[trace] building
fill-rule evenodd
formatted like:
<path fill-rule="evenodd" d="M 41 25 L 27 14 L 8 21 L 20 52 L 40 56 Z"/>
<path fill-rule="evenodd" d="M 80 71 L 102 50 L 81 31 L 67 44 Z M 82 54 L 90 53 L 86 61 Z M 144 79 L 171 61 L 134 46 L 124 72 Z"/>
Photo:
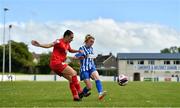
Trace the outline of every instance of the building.
<path fill-rule="evenodd" d="M 99 69 L 115 69 L 117 66 L 116 57 L 111 54 L 113 53 L 108 54 L 110 55 L 106 55 L 98 54 L 98 55 L 95 60 L 96 67 Z"/>
<path fill-rule="evenodd" d="M 167 79 L 173 77 L 179 77 L 180 75 L 180 53 L 119 53 L 117 54 L 118 70 L 118 74 L 124 74 L 128 76 L 130 80 L 137 81 L 144 80 L 152 78 L 163 78 Z"/>
<path fill-rule="evenodd" d="M 109 76 L 113 76 L 117 74 L 117 61 L 115 56 L 113 55 L 111 54 L 113 53 L 109 53 L 109 55 L 105 55 L 99 54 L 98 55 L 95 60 L 96 67 L 100 74 L 102 75 Z"/>

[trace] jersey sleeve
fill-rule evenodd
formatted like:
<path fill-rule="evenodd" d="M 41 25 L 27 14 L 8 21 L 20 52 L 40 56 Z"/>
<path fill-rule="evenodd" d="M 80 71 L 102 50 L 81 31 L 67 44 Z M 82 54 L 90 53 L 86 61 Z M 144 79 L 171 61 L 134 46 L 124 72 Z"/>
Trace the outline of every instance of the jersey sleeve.
<path fill-rule="evenodd" d="M 57 39 L 51 44 L 55 45 L 59 43 L 61 42 L 59 41 L 61 40 Z"/>
<path fill-rule="evenodd" d="M 63 45 L 63 41 L 62 43 L 60 39 L 56 39 L 52 44 L 54 45 L 52 46 L 55 46 L 61 49 L 66 50 L 65 46 Z"/>
<path fill-rule="evenodd" d="M 85 56 L 84 53 L 81 53 L 79 52 L 75 54 L 75 57 L 78 57 Z M 82 47 L 80 47 L 79 50 L 83 50 L 84 51 Z"/>

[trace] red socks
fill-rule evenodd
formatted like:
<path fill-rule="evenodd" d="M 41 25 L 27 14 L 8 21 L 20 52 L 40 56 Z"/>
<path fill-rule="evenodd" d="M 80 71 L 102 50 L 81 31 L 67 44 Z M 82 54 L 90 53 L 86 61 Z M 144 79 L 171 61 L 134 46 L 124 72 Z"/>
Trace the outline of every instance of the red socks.
<path fill-rule="evenodd" d="M 77 75 L 73 76 L 72 77 L 72 83 L 74 83 L 74 85 L 76 88 L 79 94 L 80 93 L 82 92 L 82 89 L 79 82 L 77 78 Z"/>
<path fill-rule="evenodd" d="M 73 76 L 72 77 L 72 83 L 73 83 L 75 87 L 79 94 L 80 93 L 82 92 L 82 89 L 79 82 L 77 78 L 77 75 Z"/>
<path fill-rule="evenodd" d="M 69 83 L 70 89 L 73 96 L 73 98 L 79 98 L 78 93 L 73 83 L 71 83 L 73 82 Z"/>
<path fill-rule="evenodd" d="M 72 76 L 72 82 L 69 83 L 71 92 L 73 96 L 73 98 L 74 98 L 78 99 L 79 97 L 78 93 L 81 93 L 82 91 L 82 87 L 81 89 L 80 84 L 78 80 L 76 75 L 74 76 Z"/>

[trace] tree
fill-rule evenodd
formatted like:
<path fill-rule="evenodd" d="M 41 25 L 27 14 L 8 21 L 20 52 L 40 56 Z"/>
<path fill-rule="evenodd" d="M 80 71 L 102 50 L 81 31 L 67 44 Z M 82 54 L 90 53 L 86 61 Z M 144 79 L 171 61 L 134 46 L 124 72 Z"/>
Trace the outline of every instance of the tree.
<path fill-rule="evenodd" d="M 50 58 L 51 52 L 47 53 L 44 53 L 40 55 L 40 60 L 38 64 L 37 65 L 38 70 L 40 74 L 49 74 L 51 70 L 49 66 Z"/>
<path fill-rule="evenodd" d="M 33 61 L 33 57 L 31 53 L 29 52 L 28 47 L 25 43 L 21 42 L 19 42 L 11 41 L 12 48 L 11 51 L 12 53 L 11 54 L 12 60 L 11 58 L 12 64 L 12 72 L 30 73 L 34 72 L 33 71 L 33 65 L 34 67 Z M 6 53 L 6 55 L 5 56 L 6 58 L 5 63 L 6 61 L 5 66 L 6 66 L 5 70 L 6 72 L 8 71 L 9 63 L 9 48 L 7 47 L 10 47 L 6 44 L 5 46 L 6 50 L 5 49 Z M 1 44 L 0 49 L 0 66 L 1 64 L 0 68 L 2 71 L 2 63 L 3 59 L 2 61 L 3 55 L 3 48 Z"/>
<path fill-rule="evenodd" d="M 178 51 L 180 54 L 180 48 L 179 46 Z"/>
<path fill-rule="evenodd" d="M 79 74 L 80 68 L 80 64 L 79 60 L 73 60 L 70 56 L 69 58 L 71 59 L 71 63 L 70 61 L 69 66 L 71 66 L 77 73 L 78 74 Z"/>
<path fill-rule="evenodd" d="M 161 53 L 171 53 L 171 52 L 168 48 L 164 48 L 166 49 L 161 50 Z"/>
<path fill-rule="evenodd" d="M 177 46 L 174 46 L 170 47 L 171 54 L 172 53 L 178 53 L 178 47 Z"/>
<path fill-rule="evenodd" d="M 171 46 L 173 47 L 163 49 L 162 51 L 161 49 L 161 53 L 180 53 L 180 46 L 179 48 L 176 46 Z"/>

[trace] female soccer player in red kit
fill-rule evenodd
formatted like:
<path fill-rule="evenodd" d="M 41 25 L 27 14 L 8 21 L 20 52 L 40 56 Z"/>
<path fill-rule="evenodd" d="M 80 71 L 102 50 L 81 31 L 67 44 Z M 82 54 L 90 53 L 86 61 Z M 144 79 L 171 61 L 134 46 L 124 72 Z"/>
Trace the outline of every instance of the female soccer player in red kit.
<path fill-rule="evenodd" d="M 70 47 L 70 43 L 73 39 L 74 36 L 72 31 L 68 30 L 64 32 L 63 38 L 59 39 L 58 38 L 55 42 L 48 44 L 41 44 L 38 42 L 34 40 L 31 41 L 32 45 L 39 47 L 45 48 L 49 48 L 53 47 L 53 51 L 51 55 L 50 63 L 50 67 L 54 72 L 60 76 L 62 76 L 68 80 L 69 81 L 70 89 L 72 93 L 74 101 L 80 101 L 83 96 L 82 89 L 80 86 L 79 82 L 77 78 L 77 74 L 76 71 L 65 63 L 64 63 L 66 59 L 67 53 L 67 51 L 74 53 L 81 52 L 81 50 L 75 50 Z"/>

